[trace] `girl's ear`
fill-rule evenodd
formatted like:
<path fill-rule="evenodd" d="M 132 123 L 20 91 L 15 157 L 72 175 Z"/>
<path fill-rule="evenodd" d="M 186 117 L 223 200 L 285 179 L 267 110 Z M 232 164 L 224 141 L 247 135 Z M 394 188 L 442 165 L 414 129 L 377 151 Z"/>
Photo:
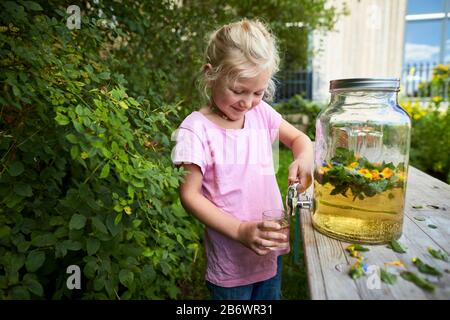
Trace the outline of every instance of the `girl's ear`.
<path fill-rule="evenodd" d="M 203 68 L 203 72 L 206 73 L 206 74 L 211 72 L 212 70 L 212 65 L 209 63 L 208 63 L 204 65 Z"/>

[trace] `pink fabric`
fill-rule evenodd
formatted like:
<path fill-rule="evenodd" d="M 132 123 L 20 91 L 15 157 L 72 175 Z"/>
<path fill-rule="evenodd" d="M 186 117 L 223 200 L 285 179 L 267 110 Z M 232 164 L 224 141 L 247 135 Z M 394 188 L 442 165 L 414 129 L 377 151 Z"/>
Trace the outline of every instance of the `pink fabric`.
<path fill-rule="evenodd" d="M 212 122 L 199 112 L 193 112 L 184 120 L 177 131 L 176 138 L 177 143 L 172 153 L 173 164 L 193 163 L 199 166 L 203 175 L 202 189 L 203 195 L 217 206 L 225 214 L 229 214 L 242 221 L 261 220 L 263 211 L 271 209 L 283 209 L 283 204 L 276 180 L 272 155 L 272 143 L 278 140 L 278 131 L 281 121 L 281 115 L 264 101 L 245 114 L 244 128 L 240 130 L 226 129 L 220 127 Z M 264 256 L 260 256 L 241 244 L 207 227 L 205 233 L 205 244 L 207 259 L 206 279 L 212 283 L 224 287 L 240 286 L 268 279 L 276 275 L 276 259 L 279 254 L 284 254 L 287 250 L 283 252 L 276 251 Z"/>

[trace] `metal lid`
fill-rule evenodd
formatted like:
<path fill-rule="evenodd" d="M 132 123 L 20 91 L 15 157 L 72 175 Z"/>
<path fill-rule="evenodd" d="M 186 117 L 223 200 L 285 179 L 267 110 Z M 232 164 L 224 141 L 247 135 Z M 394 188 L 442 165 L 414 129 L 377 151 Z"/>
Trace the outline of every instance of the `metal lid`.
<path fill-rule="evenodd" d="M 344 90 L 348 91 L 367 90 L 395 91 L 399 91 L 400 83 L 400 78 L 351 78 L 349 79 L 339 79 L 330 81 L 330 92 Z"/>

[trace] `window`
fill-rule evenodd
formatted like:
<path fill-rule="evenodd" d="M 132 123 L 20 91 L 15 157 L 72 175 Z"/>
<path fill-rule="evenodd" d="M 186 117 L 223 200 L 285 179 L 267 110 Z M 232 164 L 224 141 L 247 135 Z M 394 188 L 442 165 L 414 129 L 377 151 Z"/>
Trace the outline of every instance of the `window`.
<path fill-rule="evenodd" d="M 437 13 L 444 12 L 445 0 L 408 0 L 407 3 L 407 14 L 410 15 L 420 14 L 433 13 Z"/>
<path fill-rule="evenodd" d="M 450 35 L 448 13 L 450 9 L 450 0 L 431 0 L 427 1 L 421 0 L 408 0 L 406 22 L 404 60 L 405 65 L 420 63 L 429 63 L 433 64 L 442 63 L 448 63 L 450 60 Z"/>

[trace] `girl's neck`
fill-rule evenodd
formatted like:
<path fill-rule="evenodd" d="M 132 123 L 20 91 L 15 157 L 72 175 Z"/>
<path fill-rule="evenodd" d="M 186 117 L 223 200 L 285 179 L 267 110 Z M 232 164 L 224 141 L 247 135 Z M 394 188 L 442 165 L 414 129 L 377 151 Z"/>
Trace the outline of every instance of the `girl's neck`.
<path fill-rule="evenodd" d="M 245 116 L 241 119 L 237 120 L 232 120 L 225 116 L 228 119 L 226 119 L 217 113 L 218 112 L 213 111 L 210 105 L 207 105 L 199 110 L 199 112 L 203 114 L 206 118 L 218 126 L 223 128 L 226 129 L 242 129 L 244 128 L 245 120 Z"/>

